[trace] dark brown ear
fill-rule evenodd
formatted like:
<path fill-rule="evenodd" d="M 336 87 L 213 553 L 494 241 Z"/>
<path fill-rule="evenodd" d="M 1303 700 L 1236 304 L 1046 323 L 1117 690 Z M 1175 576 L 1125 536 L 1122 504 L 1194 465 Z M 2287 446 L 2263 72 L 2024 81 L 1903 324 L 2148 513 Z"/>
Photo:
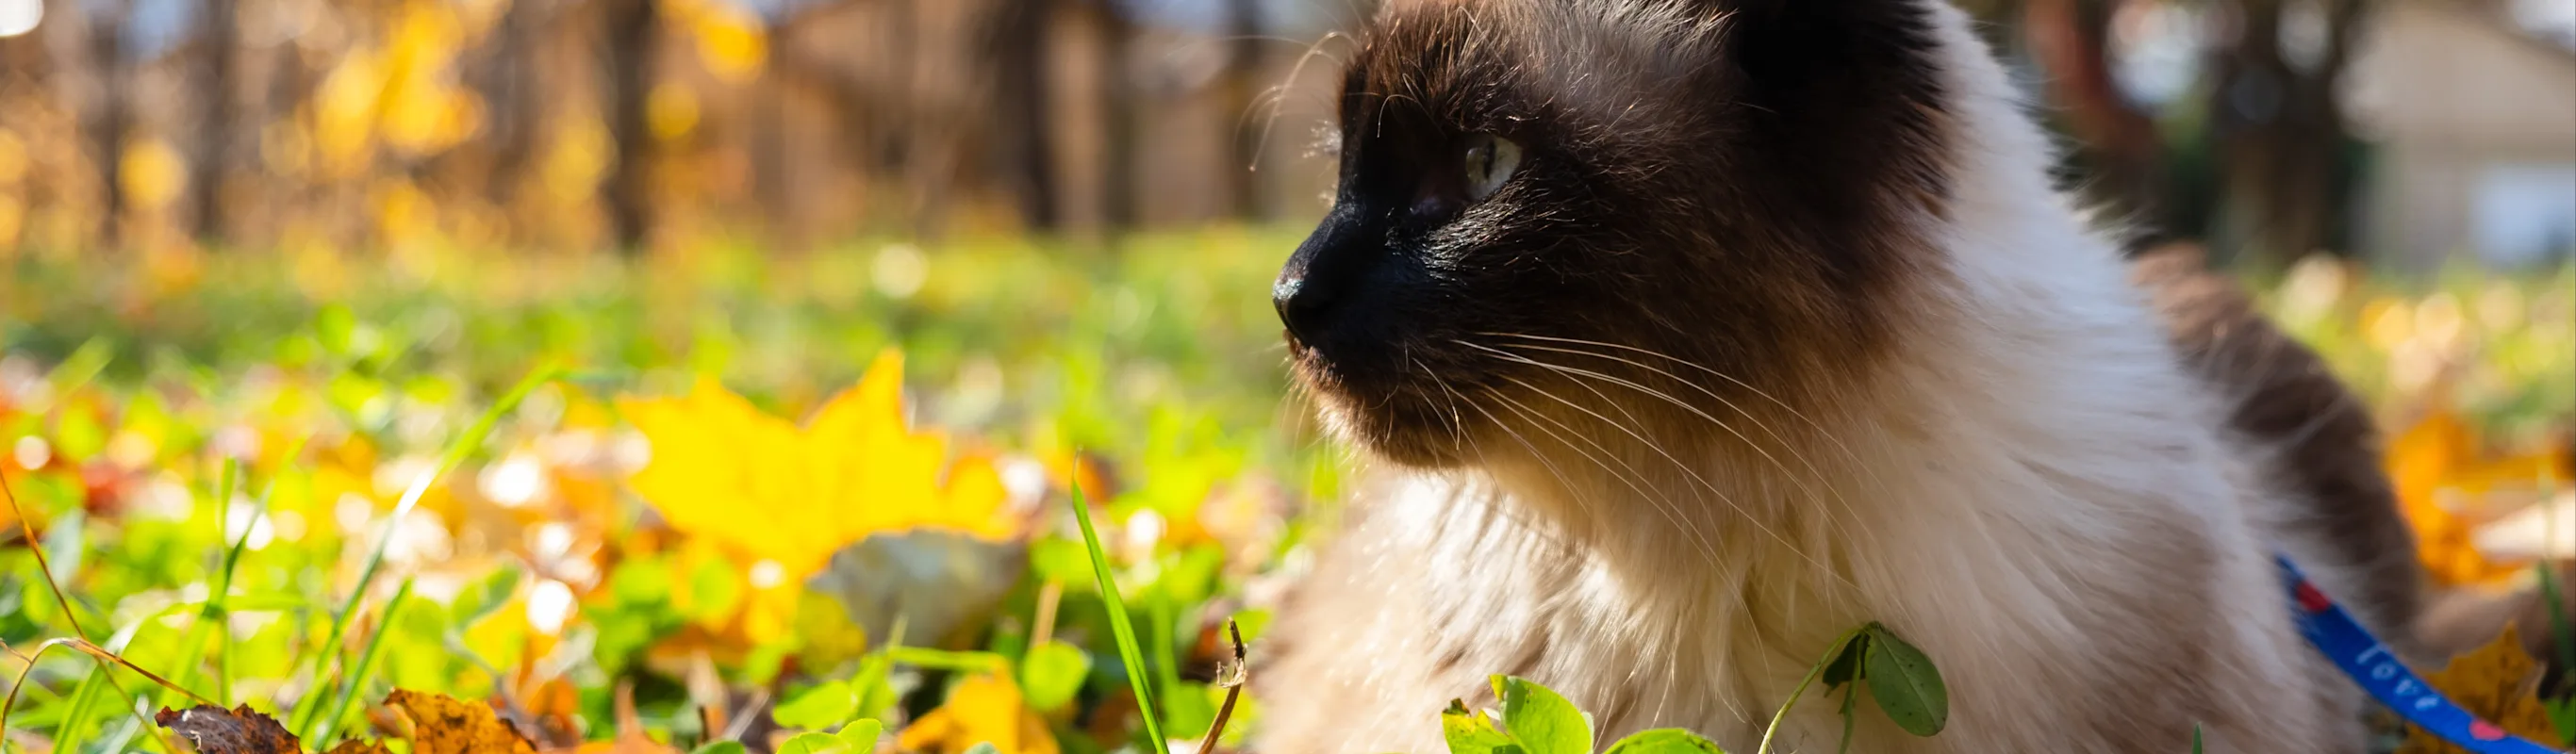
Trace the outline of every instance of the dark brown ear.
<path fill-rule="evenodd" d="M 1707 0 L 1727 9 L 1723 46 L 1739 80 L 1731 94 L 1743 104 L 1744 124 L 1767 141 L 1773 153 L 1800 162 L 1786 174 L 1812 176 L 1813 195 L 1803 197 L 1828 215 L 1813 219 L 1828 223 L 1854 221 L 1873 211 L 1884 211 L 1890 199 L 1913 202 L 1936 200 L 1948 191 L 1942 156 L 1946 113 L 1954 109 L 1942 82 L 1945 60 L 1933 0 Z"/>

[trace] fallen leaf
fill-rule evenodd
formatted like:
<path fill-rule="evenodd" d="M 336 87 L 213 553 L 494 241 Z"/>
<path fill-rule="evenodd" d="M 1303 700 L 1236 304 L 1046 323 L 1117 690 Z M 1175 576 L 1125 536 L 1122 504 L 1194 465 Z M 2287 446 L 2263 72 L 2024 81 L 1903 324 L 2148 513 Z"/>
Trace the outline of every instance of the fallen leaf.
<path fill-rule="evenodd" d="M 542 749 L 564 749 L 578 747 L 582 742 L 578 691 L 569 681 L 555 677 L 522 691 L 514 703 L 504 704 L 496 700 L 497 714 L 506 722 Z"/>
<path fill-rule="evenodd" d="M 415 754 L 535 754 L 534 746 L 516 730 L 501 721 L 492 709 L 484 704 L 462 702 L 444 695 L 397 689 L 388 696 L 385 705 L 401 709 L 413 722 L 412 741 Z"/>
<path fill-rule="evenodd" d="M 2385 464 L 2403 513 L 2417 534 L 2419 558 L 2436 579 L 2446 585 L 2492 584 L 2518 576 L 2529 563 L 2494 561 L 2474 544 L 2479 521 L 2445 503 L 2450 499 L 2478 499 L 2497 486 L 2566 479 L 2563 449 L 2555 448 L 2491 459 L 2481 454 L 2471 429 L 2453 411 L 2436 410 L 2393 438 L 2387 448 Z"/>
<path fill-rule="evenodd" d="M 750 599 L 740 608 L 755 618 L 741 627 L 748 640 L 758 644 L 785 634 L 792 620 L 797 586 L 824 567 L 834 553 L 873 534 L 924 528 L 959 532 L 988 541 L 1012 541 L 1025 534 L 1025 518 L 1007 509 L 1008 493 L 989 457 L 977 454 L 952 455 L 945 436 L 912 430 L 904 419 L 901 354 L 891 351 L 881 355 L 856 385 L 825 403 L 804 428 L 766 413 L 709 379 L 681 398 L 620 400 L 618 407 L 651 444 L 652 458 L 630 482 L 672 528 L 720 548 L 736 561 Z"/>
<path fill-rule="evenodd" d="M 971 676 L 957 684 L 941 707 L 934 709 L 903 729 L 896 741 L 897 749 L 938 754 L 962 754 L 979 744 L 989 743 L 1001 754 L 1058 754 L 1059 748 L 1042 717 L 1025 705 L 1021 691 L 1007 676 L 988 672 Z"/>
<path fill-rule="evenodd" d="M 989 627 L 996 611 L 1027 570 L 1026 546 L 1016 542 L 993 542 L 949 531 L 924 530 L 871 536 L 835 553 L 825 568 L 804 582 L 802 593 L 826 596 L 864 636 L 889 636 L 899 615 L 905 623 L 911 645 L 943 646 Z"/>
<path fill-rule="evenodd" d="M 362 741 L 353 739 L 343 741 L 329 750 L 326 754 L 393 754 L 390 750 L 379 742 L 371 741 Z"/>
<path fill-rule="evenodd" d="M 2513 734 L 2556 747 L 2560 742 L 2547 708 L 2537 694 L 2542 667 L 2526 652 L 2515 627 L 2510 625 L 2490 644 L 2451 659 L 2445 669 L 2427 674 L 2426 681 L 2469 712 Z M 2396 754 L 2471 754 L 2464 750 L 2410 725 L 2405 741 Z"/>
<path fill-rule="evenodd" d="M 253 710 L 246 704 L 229 711 L 209 705 L 200 705 L 183 711 L 164 708 L 154 716 L 155 723 L 184 737 L 200 754 L 301 754 L 302 750 L 297 738 L 271 717 Z"/>

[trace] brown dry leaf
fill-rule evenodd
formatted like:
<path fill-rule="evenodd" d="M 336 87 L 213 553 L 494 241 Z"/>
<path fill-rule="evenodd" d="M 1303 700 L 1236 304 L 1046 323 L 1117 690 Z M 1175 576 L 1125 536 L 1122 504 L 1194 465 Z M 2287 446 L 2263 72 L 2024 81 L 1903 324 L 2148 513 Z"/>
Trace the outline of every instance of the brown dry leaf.
<path fill-rule="evenodd" d="M 164 708 L 154 716 L 155 722 L 184 738 L 201 754 L 301 754 L 302 750 L 297 738 L 272 718 L 256 711 L 245 704 L 229 711 L 210 705 L 200 705 L 183 711 Z"/>
<path fill-rule="evenodd" d="M 414 723 L 412 741 L 415 754 L 535 754 L 534 746 L 516 730 L 503 722 L 487 704 L 463 702 L 443 695 L 397 689 L 388 696 L 385 705 L 400 708 Z"/>
<path fill-rule="evenodd" d="M 2426 675 L 2426 681 L 2468 711 L 2510 733 L 2553 747 L 2561 743 L 2537 693 L 2542 667 L 2526 652 L 2515 628 L 2511 624 L 2490 644 L 2453 658 L 2444 669 Z M 2405 741 L 2396 754 L 2466 754 L 2470 753 L 2410 725 Z"/>
<path fill-rule="evenodd" d="M 542 749 L 548 750 L 573 748 L 582 744 L 581 729 L 577 718 L 580 713 L 578 693 L 569 681 L 556 678 L 540 683 L 530 684 L 514 699 L 496 699 L 493 705 L 500 708 L 496 712 L 501 718 Z"/>
<path fill-rule="evenodd" d="M 896 743 L 900 750 L 940 754 L 959 754 L 980 743 L 990 743 L 1002 754 L 1058 754 L 1059 748 L 1043 718 L 1026 706 L 1018 686 L 1006 676 L 988 672 L 962 680 L 942 705 L 901 730 Z"/>
<path fill-rule="evenodd" d="M 325 754 L 391 754 L 393 753 L 379 742 L 353 740 L 345 740 L 331 749 Z"/>

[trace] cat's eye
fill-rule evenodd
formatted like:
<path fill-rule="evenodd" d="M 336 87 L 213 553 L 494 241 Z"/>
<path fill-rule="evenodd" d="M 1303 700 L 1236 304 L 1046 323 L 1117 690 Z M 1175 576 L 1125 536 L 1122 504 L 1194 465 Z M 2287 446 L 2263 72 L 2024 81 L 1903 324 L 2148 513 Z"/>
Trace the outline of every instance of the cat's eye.
<path fill-rule="evenodd" d="M 1468 140 L 1463 156 L 1463 167 L 1470 196 L 1476 200 L 1483 200 L 1499 190 L 1513 175 L 1519 166 L 1521 155 L 1521 147 L 1510 140 L 1489 134 L 1476 134 Z"/>

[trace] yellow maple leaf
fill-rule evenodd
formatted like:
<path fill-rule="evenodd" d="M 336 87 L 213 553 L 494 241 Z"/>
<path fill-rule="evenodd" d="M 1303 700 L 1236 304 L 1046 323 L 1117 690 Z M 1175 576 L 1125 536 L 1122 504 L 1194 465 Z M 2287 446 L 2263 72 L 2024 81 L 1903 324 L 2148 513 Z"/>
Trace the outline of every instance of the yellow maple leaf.
<path fill-rule="evenodd" d="M 2444 669 L 2426 675 L 2426 681 L 2468 711 L 2510 733 L 2550 746 L 2561 745 L 2544 704 L 2537 695 L 2542 667 L 2526 653 L 2516 629 L 2510 623 L 2496 639 L 2480 648 L 2453 658 Z M 2468 754 L 2465 750 L 2410 725 L 2406 739 L 2396 754 Z"/>
<path fill-rule="evenodd" d="M 896 740 L 898 749 L 936 754 L 959 754 L 979 743 L 990 743 L 1002 754 L 1058 754 L 1059 749 L 1043 718 L 1024 704 L 1022 693 L 1012 680 L 1000 673 L 986 672 L 965 679 L 954 688 L 942 706 L 922 716 L 903 729 Z"/>
<path fill-rule="evenodd" d="M 651 443 L 651 461 L 629 481 L 675 530 L 716 545 L 749 565 L 755 587 L 791 586 L 823 568 L 834 551 L 874 533 L 940 527 L 995 541 L 1019 537 L 1025 524 L 1005 509 L 1008 494 L 989 456 L 970 454 L 951 460 L 947 439 L 937 433 L 913 432 L 902 417 L 901 354 L 891 351 L 880 356 L 856 385 L 824 405 L 805 428 L 765 413 L 709 379 L 682 398 L 620 400 L 618 406 Z"/>

